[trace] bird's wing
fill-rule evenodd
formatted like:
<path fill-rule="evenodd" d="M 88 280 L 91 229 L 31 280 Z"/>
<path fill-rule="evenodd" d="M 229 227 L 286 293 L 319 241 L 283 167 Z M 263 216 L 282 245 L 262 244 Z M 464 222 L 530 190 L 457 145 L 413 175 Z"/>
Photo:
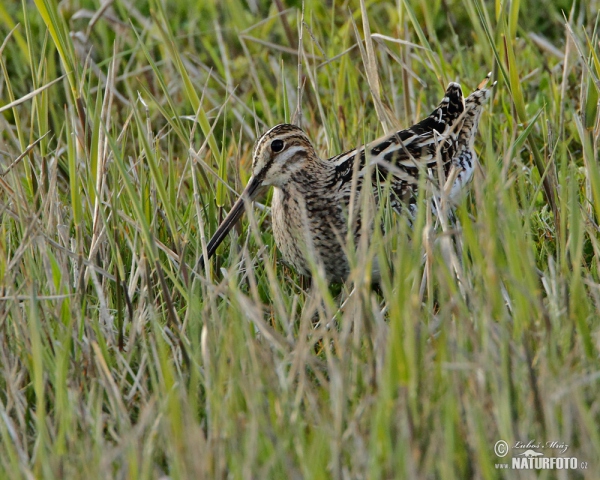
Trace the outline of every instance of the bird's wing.
<path fill-rule="evenodd" d="M 391 177 L 391 188 L 396 197 L 405 202 L 414 196 L 420 172 L 423 168 L 434 167 L 437 162 L 437 154 L 441 155 L 442 162 L 446 167 L 452 157 L 455 147 L 456 135 L 454 125 L 464 111 L 465 106 L 461 87 L 456 83 L 450 83 L 443 98 L 437 108 L 426 118 L 409 128 L 386 136 L 357 149 L 333 157 L 328 161 L 334 166 L 334 172 L 327 187 L 341 190 L 350 188 L 354 170 L 358 169 L 359 178 L 363 177 L 365 164 L 365 152 L 369 153 L 370 164 L 374 165 L 373 184 L 380 184 Z M 359 165 L 354 164 L 358 161 Z"/>

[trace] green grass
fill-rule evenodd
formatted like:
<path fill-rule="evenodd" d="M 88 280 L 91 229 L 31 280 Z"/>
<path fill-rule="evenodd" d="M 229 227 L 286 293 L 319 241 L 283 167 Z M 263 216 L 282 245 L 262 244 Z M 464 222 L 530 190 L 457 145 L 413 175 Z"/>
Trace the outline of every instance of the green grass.
<path fill-rule="evenodd" d="M 0 5 L 0 415 L 0 478 L 437 478 L 597 478 L 600 473 L 600 232 L 600 110 L 597 2 L 540 1 L 505 2 L 404 0 L 396 2 L 304 2 L 302 124 L 324 158 L 377 137 L 388 128 L 407 127 L 437 104 L 447 82 L 458 79 L 469 93 L 491 69 L 498 84 L 484 114 L 476 146 L 482 165 L 457 213 L 461 227 L 437 227 L 424 207 L 410 237 L 397 219 L 396 235 L 377 238 L 358 252 L 352 283 L 332 289 L 321 281 L 304 290 L 297 274 L 281 263 L 270 229 L 269 210 L 256 209 L 222 247 L 207 272 L 193 273 L 203 247 L 249 177 L 253 141 L 268 127 L 291 119 L 297 106 L 300 2 L 290 2 L 280 14 L 276 2 L 231 0 L 221 1 L 115 2 L 96 18 L 101 2 L 40 0 Z M 588 468 L 570 472 L 501 470 L 494 466 L 522 451 L 498 459 L 493 446 L 498 441 L 562 442 Z M 363 273 L 375 254 L 393 265 L 374 292 Z M 364 51 L 358 48 L 356 33 L 368 39 Z"/>

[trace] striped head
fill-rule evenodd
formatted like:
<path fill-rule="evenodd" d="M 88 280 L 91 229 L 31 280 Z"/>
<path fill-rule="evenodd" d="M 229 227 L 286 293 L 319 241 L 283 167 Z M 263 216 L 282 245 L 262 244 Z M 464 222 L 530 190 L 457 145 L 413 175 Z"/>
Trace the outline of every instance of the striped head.
<path fill-rule="evenodd" d="M 288 182 L 294 173 L 300 169 L 316 154 L 312 145 L 305 133 L 299 127 L 289 124 L 281 124 L 272 128 L 260 137 L 255 146 L 253 153 L 252 171 L 253 177 L 259 181 L 261 186 L 281 186 Z"/>

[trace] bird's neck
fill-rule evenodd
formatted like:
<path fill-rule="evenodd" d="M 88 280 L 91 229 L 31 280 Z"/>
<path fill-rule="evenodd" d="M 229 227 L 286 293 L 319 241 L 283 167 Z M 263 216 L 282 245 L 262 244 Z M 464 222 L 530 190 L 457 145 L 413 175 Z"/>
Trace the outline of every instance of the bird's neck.
<path fill-rule="evenodd" d="M 329 162 L 322 160 L 316 156 L 306 159 L 301 167 L 293 172 L 285 182 L 277 186 L 285 195 L 313 195 L 316 193 L 323 194 L 322 187 L 334 172 L 334 168 Z"/>

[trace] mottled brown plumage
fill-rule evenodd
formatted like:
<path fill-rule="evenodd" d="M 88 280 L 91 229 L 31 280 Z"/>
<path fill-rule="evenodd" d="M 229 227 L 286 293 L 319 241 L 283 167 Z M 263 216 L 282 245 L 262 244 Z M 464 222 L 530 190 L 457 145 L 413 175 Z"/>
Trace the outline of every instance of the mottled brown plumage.
<path fill-rule="evenodd" d="M 322 264 L 328 281 L 343 281 L 349 273 L 349 265 L 344 249 L 349 230 L 357 245 L 362 230 L 360 226 L 363 219 L 358 215 L 349 215 L 350 210 L 359 210 L 358 200 L 367 176 L 377 205 L 382 186 L 389 181 L 389 206 L 399 213 L 404 207 L 415 213 L 419 177 L 430 169 L 436 172 L 442 165 L 442 177 L 453 179 L 447 195 L 450 202 L 454 201 L 471 178 L 477 159 L 473 146 L 483 103 L 489 96 L 491 90 L 485 88 L 489 75 L 464 102 L 460 85 L 451 82 L 441 103 L 427 118 L 408 129 L 393 133 L 361 147 L 325 160 L 319 158 L 306 134 L 297 126 L 286 124 L 277 125 L 268 131 L 257 141 L 253 154 L 252 176 L 240 198 L 217 230 L 207 246 L 208 259 L 212 256 L 221 242 L 243 212 L 245 202 L 254 200 L 262 191 L 271 186 L 275 188 L 272 204 L 272 221 L 275 240 L 284 260 L 304 275 L 311 275 L 311 263 Z"/>

